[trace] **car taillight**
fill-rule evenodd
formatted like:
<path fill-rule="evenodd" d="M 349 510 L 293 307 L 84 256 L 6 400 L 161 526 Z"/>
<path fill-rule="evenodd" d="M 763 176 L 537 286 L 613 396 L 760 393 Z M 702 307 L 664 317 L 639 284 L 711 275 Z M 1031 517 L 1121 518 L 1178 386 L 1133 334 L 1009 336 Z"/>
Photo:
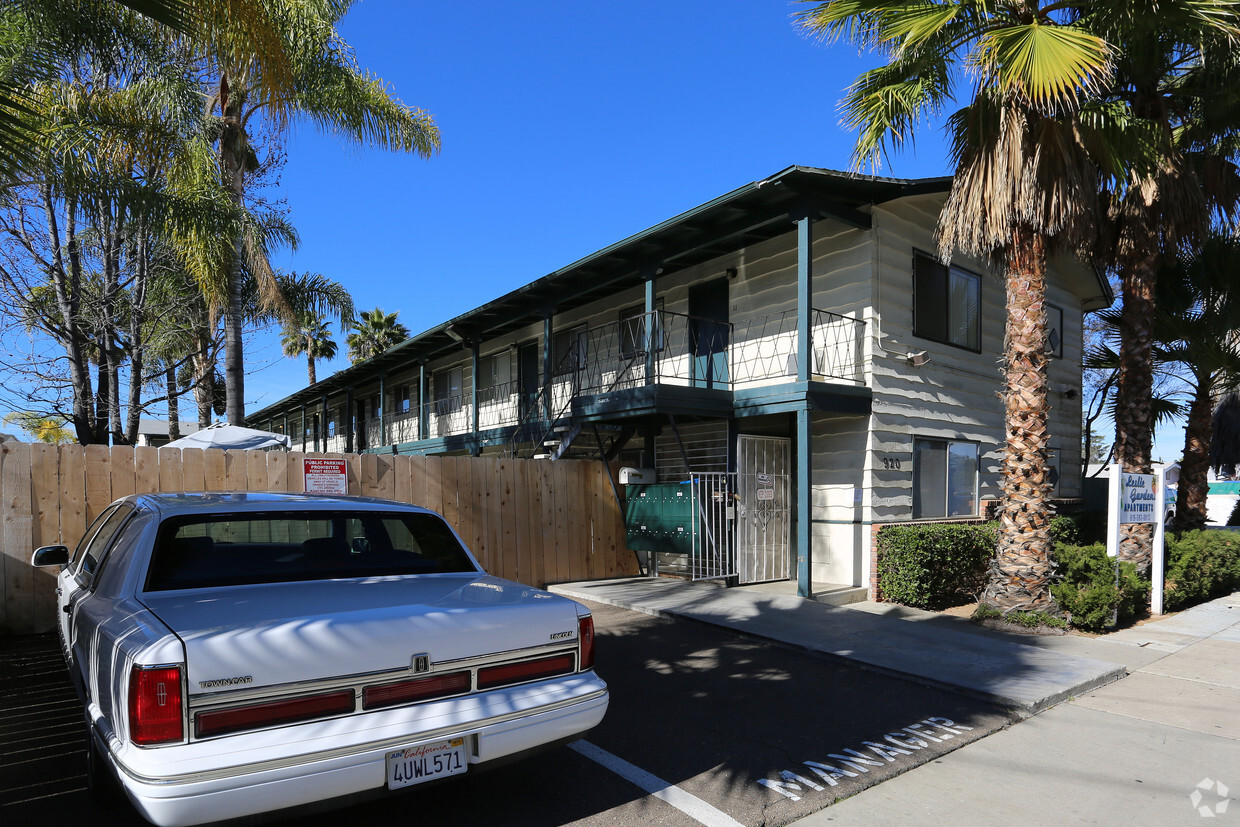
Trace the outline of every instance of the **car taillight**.
<path fill-rule="evenodd" d="M 363 691 L 363 709 L 370 710 L 403 703 L 421 701 L 468 692 L 471 685 L 471 676 L 468 671 L 367 687 Z"/>
<path fill-rule="evenodd" d="M 134 666 L 131 672 L 128 701 L 130 738 L 136 745 L 146 746 L 178 742 L 183 740 L 183 697 L 180 667 L 145 668 L 140 666 Z"/>
<path fill-rule="evenodd" d="M 572 672 L 572 654 L 567 654 L 497 666 L 480 668 L 478 672 L 478 689 L 485 689 L 545 678 Z"/>
<path fill-rule="evenodd" d="M 197 713 L 195 720 L 195 735 L 201 737 L 226 734 L 255 728 L 300 722 L 337 714 L 353 712 L 355 707 L 353 690 L 342 690 L 336 692 L 215 711 Z"/>
<path fill-rule="evenodd" d="M 579 669 L 583 671 L 594 667 L 595 663 L 594 623 L 592 616 L 588 615 L 579 618 L 579 646 L 580 650 L 579 663 Z"/>

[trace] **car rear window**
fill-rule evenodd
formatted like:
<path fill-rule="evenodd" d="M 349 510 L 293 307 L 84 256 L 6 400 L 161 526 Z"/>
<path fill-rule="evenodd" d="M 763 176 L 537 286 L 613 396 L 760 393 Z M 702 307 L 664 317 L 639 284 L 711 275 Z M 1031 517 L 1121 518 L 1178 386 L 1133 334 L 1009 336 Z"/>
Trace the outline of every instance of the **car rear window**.
<path fill-rule="evenodd" d="M 375 512 L 321 512 L 294 514 L 284 512 L 186 516 L 170 518 L 161 524 L 147 574 L 146 590 L 151 591 L 308 580 L 465 572 L 478 570 L 445 522 L 437 515 Z"/>

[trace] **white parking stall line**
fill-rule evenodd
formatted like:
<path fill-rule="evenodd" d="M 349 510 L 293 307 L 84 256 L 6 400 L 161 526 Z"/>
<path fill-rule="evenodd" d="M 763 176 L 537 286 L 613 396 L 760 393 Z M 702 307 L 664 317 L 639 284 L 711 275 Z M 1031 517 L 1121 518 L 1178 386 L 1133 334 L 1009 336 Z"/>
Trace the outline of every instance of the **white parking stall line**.
<path fill-rule="evenodd" d="M 584 740 L 579 740 L 569 744 L 569 748 L 601 765 L 679 810 L 707 827 L 744 827 L 740 823 L 701 799 Z"/>

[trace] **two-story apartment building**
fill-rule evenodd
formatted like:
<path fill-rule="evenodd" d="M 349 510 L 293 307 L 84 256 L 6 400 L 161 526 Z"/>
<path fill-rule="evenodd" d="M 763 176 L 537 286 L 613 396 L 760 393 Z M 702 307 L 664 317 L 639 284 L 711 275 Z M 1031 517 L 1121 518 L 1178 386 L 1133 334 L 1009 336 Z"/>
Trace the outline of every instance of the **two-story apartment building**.
<path fill-rule="evenodd" d="M 649 571 L 755 582 L 794 579 L 801 594 L 869 583 L 871 526 L 896 522 L 978 517 L 998 494 L 1004 428 L 999 373 L 1005 318 L 1003 281 L 977 261 L 939 262 L 933 235 L 950 180 L 898 180 L 792 166 L 609 246 L 250 415 L 249 424 L 293 435 L 294 449 L 520 456 L 551 462 L 585 459 L 636 469 L 627 478 L 662 484 L 653 488 L 617 487 L 617 496 L 629 500 L 631 546 L 648 550 Z M 1050 275 L 1052 450 L 1059 498 L 1080 497 L 1080 375 L 1083 312 L 1110 303 L 1107 281 L 1077 261 L 1055 261 Z M 650 529 L 672 511 L 693 514 L 674 529 L 694 535 L 685 544 Z M 656 499 L 635 510 L 636 497 Z"/>

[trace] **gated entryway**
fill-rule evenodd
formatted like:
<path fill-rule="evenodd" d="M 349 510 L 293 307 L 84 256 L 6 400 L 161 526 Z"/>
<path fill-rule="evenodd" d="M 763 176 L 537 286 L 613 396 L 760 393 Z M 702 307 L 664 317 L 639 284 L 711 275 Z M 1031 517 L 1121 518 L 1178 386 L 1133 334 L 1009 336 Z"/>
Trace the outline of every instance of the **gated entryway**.
<path fill-rule="evenodd" d="M 791 440 L 786 438 L 747 436 L 738 436 L 737 451 L 737 494 L 735 530 L 738 577 L 739 583 L 753 583 L 791 578 L 790 523 L 791 486 L 790 482 Z"/>
<path fill-rule="evenodd" d="M 735 513 L 735 486 L 732 475 L 725 473 L 700 473 L 692 475 L 693 505 L 697 512 L 693 521 L 692 556 L 692 576 L 693 580 L 721 579 L 735 576 L 737 572 L 732 518 Z"/>

